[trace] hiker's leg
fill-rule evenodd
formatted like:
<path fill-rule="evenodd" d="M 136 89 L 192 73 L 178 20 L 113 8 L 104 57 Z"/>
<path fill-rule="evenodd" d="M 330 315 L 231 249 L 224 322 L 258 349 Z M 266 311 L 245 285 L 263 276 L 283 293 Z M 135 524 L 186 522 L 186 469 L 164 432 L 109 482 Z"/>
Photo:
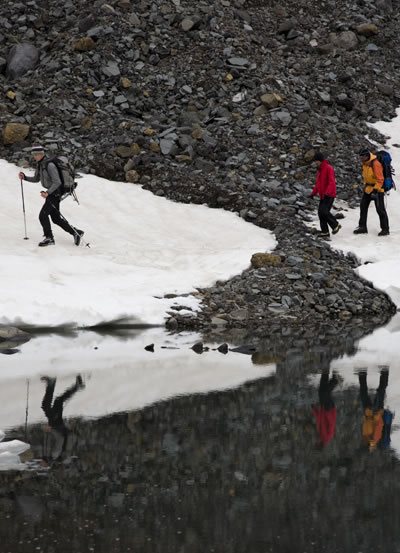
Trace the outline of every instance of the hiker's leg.
<path fill-rule="evenodd" d="M 389 230 L 389 223 L 385 205 L 385 202 L 384 193 L 377 193 L 377 198 L 375 202 L 376 211 L 377 211 L 380 221 L 380 226 L 382 230 Z"/>
<path fill-rule="evenodd" d="M 359 379 L 360 391 L 360 397 L 361 403 L 364 409 L 367 408 L 372 407 L 372 403 L 370 398 L 368 394 L 367 379 L 367 374 L 365 371 L 361 371 L 358 375 Z"/>
<path fill-rule="evenodd" d="M 376 391 L 374 406 L 375 409 L 383 409 L 384 407 L 384 402 L 386 390 L 388 383 L 388 371 L 387 369 L 385 370 L 381 370 L 380 374 L 380 378 L 379 385 Z"/>
<path fill-rule="evenodd" d="M 326 210 L 325 217 L 328 224 L 331 228 L 332 230 L 336 228 L 338 224 L 338 222 L 336 218 L 332 215 L 331 210 L 334 202 L 334 198 L 332 197 L 325 197 L 324 200 L 326 208 Z"/>
<path fill-rule="evenodd" d="M 53 235 L 50 222 L 50 216 L 52 209 L 52 208 L 48 200 L 48 198 L 47 197 L 42 208 L 39 214 L 39 220 L 41 224 L 43 229 L 43 233 L 46 238 L 53 238 Z"/>
<path fill-rule="evenodd" d="M 367 218 L 369 205 L 371 201 L 371 197 L 369 194 L 363 193 L 360 204 L 360 210 L 359 227 L 362 228 L 367 228 Z"/>
<path fill-rule="evenodd" d="M 72 235 L 75 234 L 74 230 L 65 218 L 62 218 L 60 214 L 60 199 L 57 195 L 57 197 L 50 197 L 51 207 L 50 216 L 54 224 L 59 226 L 66 232 Z"/>
<path fill-rule="evenodd" d="M 63 410 L 64 403 L 74 395 L 81 387 L 78 383 L 79 382 L 75 382 L 75 384 L 66 389 L 63 393 L 54 400 L 53 409 L 59 415 L 61 415 Z"/>
<path fill-rule="evenodd" d="M 56 378 L 52 379 L 48 378 L 47 380 L 46 378 L 46 388 L 44 396 L 42 402 L 41 407 L 48 419 L 51 415 L 52 408 L 51 405 L 52 401 L 56 382 Z"/>
<path fill-rule="evenodd" d="M 327 215 L 329 212 L 329 208 L 327 205 L 327 201 L 326 203 L 327 198 L 323 198 L 325 199 L 320 199 L 318 210 L 318 214 L 320 223 L 321 232 L 325 233 L 329 233 L 329 230 L 327 220 Z"/>
<path fill-rule="evenodd" d="M 318 392 L 320 405 L 325 409 L 328 410 L 334 407 L 334 403 L 331 394 L 332 389 L 329 380 L 329 370 L 325 370 L 321 373 L 319 389 Z"/>

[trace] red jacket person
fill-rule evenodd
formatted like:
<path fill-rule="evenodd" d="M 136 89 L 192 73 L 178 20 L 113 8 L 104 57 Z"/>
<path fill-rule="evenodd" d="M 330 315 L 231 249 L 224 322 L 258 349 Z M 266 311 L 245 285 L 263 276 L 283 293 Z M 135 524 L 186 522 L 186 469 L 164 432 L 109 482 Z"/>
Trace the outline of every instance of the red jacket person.
<path fill-rule="evenodd" d="M 336 182 L 334 168 L 329 163 L 321 152 L 317 152 L 314 157 L 314 161 L 319 165 L 315 185 L 311 193 L 311 197 L 318 195 L 320 198 L 318 213 L 321 231 L 320 234 L 321 237 L 330 237 L 329 226 L 332 230 L 332 234 L 336 234 L 340 230 L 341 226 L 335 217 L 330 213 L 336 196 Z"/>

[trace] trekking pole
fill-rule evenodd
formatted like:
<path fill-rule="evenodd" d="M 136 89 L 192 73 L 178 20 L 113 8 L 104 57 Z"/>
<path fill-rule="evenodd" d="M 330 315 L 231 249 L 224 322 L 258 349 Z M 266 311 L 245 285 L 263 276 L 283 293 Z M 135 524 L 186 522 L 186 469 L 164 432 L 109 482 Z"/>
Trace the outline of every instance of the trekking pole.
<path fill-rule="evenodd" d="M 73 230 L 75 236 L 79 236 L 82 242 L 86 247 L 90 248 L 90 244 L 88 242 L 84 242 L 81 237 L 76 230 L 72 225 L 70 225 Z M 68 224 L 69 224 L 65 217 L 62 214 L 58 209 L 58 212 L 61 218 Z M 56 207 L 50 201 L 50 204 L 55 211 L 57 211 Z"/>
<path fill-rule="evenodd" d="M 20 181 L 21 187 L 22 203 L 23 209 L 24 225 L 25 233 L 24 240 L 28 240 L 29 239 L 27 236 L 26 218 L 25 207 L 24 197 L 23 184 L 23 180 L 21 177 Z"/>
<path fill-rule="evenodd" d="M 25 440 L 27 440 L 27 431 L 28 419 L 29 401 L 29 385 L 30 383 L 28 378 L 27 380 L 27 384 L 26 403 L 25 424 Z"/>

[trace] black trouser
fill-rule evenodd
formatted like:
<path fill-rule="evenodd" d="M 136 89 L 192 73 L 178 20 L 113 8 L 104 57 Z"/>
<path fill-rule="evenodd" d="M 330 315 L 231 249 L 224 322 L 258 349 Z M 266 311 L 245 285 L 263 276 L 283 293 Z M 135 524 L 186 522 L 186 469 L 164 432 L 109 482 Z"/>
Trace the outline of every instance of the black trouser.
<path fill-rule="evenodd" d="M 325 233 L 329 232 L 328 224 L 332 229 L 337 227 L 338 223 L 336 219 L 330 212 L 333 205 L 334 199 L 333 197 L 326 196 L 320 200 L 318 211 L 319 221 L 320 219 L 320 225 L 321 231 Z"/>
<path fill-rule="evenodd" d="M 382 230 L 389 231 L 389 223 L 387 214 L 385 206 L 384 195 L 383 191 L 376 193 L 375 206 L 377 212 L 379 217 L 380 222 L 380 226 Z M 367 194 L 364 192 L 361 199 L 360 208 L 360 212 L 359 227 L 363 228 L 367 228 L 367 218 L 369 206 L 371 201 L 373 201 L 373 198 L 371 198 L 371 194 Z"/>
<path fill-rule="evenodd" d="M 332 409 L 335 405 L 331 394 L 334 389 L 338 384 L 338 380 L 335 374 L 333 374 L 331 379 L 329 379 L 329 370 L 322 372 L 320 379 L 320 383 L 318 392 L 320 405 L 326 410 Z"/>
<path fill-rule="evenodd" d="M 56 379 L 47 382 L 45 394 L 43 398 L 41 406 L 48 420 L 50 426 L 57 428 L 64 426 L 63 417 L 63 409 L 64 403 L 78 391 L 79 387 L 77 383 L 71 386 L 62 394 L 55 399 L 53 405 L 52 404 L 53 397 L 56 381 Z"/>
<path fill-rule="evenodd" d="M 53 238 L 53 235 L 50 222 L 50 217 L 53 223 L 61 227 L 65 231 L 73 236 L 75 234 L 73 229 L 69 223 L 64 219 L 60 215 L 60 196 L 52 194 L 46 198 L 45 202 L 39 214 L 39 219 L 43 229 L 44 236 L 47 238 Z"/>
<path fill-rule="evenodd" d="M 388 383 L 388 377 L 389 373 L 387 369 L 380 372 L 380 378 L 379 385 L 376 391 L 374 401 L 372 401 L 368 393 L 367 378 L 367 372 L 360 372 L 359 375 L 360 393 L 360 397 L 361 403 L 364 409 L 369 408 L 375 410 L 379 410 L 384 408 L 384 402 L 385 394 Z"/>

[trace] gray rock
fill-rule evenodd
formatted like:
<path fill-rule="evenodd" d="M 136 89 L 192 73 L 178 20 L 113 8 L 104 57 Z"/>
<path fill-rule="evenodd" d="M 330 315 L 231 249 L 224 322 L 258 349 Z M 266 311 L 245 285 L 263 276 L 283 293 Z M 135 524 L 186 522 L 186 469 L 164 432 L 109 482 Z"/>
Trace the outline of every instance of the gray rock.
<path fill-rule="evenodd" d="M 161 153 L 164 155 L 173 155 L 177 153 L 178 152 L 178 148 L 174 140 L 165 138 L 164 138 L 160 140 L 160 145 Z"/>
<path fill-rule="evenodd" d="M 22 43 L 21 44 L 17 44 L 12 47 L 7 57 L 7 61 L 6 76 L 11 79 L 14 80 L 19 78 L 29 71 L 35 68 L 39 60 L 39 51 L 32 43 Z"/>
<path fill-rule="evenodd" d="M 119 67 L 117 63 L 113 61 L 109 61 L 106 66 L 103 66 L 101 70 L 106 76 L 111 77 L 115 77 L 120 76 L 120 71 Z"/>
<path fill-rule="evenodd" d="M 228 63 L 233 66 L 243 67 L 247 65 L 249 65 L 249 61 L 247 59 L 238 57 L 233 57 L 228 59 Z"/>

